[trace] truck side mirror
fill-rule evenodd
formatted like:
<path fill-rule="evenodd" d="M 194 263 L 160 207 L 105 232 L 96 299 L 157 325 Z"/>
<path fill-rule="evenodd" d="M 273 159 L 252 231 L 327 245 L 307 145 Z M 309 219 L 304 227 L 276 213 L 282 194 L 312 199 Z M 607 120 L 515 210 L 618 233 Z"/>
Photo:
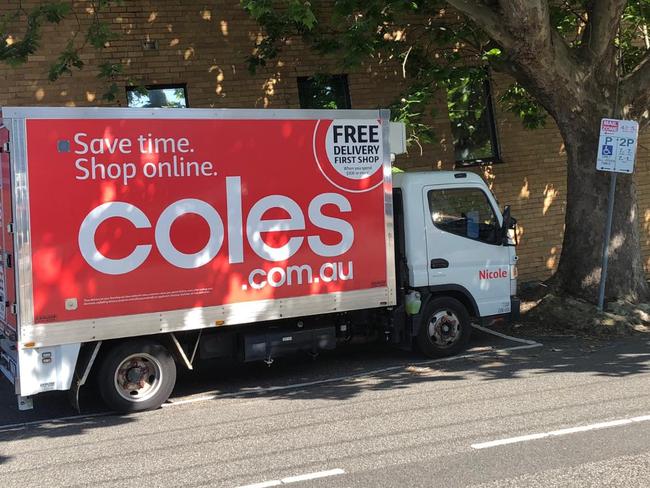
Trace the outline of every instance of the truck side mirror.
<path fill-rule="evenodd" d="M 506 246 L 511 245 L 509 237 L 509 231 L 512 230 L 514 231 L 514 237 L 515 241 L 514 245 L 518 244 L 517 240 L 516 227 L 516 219 L 511 216 L 511 209 L 509 205 L 505 205 L 503 213 L 503 222 L 501 230 L 501 239 L 502 245 Z"/>

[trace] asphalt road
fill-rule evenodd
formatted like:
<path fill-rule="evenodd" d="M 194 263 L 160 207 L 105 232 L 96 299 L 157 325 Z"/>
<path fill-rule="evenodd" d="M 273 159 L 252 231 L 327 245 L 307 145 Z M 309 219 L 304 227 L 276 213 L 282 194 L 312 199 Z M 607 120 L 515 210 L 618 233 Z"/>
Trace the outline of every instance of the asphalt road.
<path fill-rule="evenodd" d="M 452 361 L 425 363 L 415 355 L 377 347 L 353 348 L 312 361 L 301 358 L 280 361 L 271 368 L 258 365 L 239 367 L 218 364 L 191 376 L 184 375 L 171 403 L 157 411 L 123 417 L 102 411 L 92 390 L 86 392 L 87 417 L 57 420 L 61 416 L 73 415 L 61 394 L 38 398 L 36 412 L 17 414 L 8 383 L 0 383 L 0 486 L 145 486 L 240 487 L 245 485 L 311 487 L 586 487 L 650 487 L 650 339 L 636 338 L 609 343 L 586 342 L 573 338 L 540 338 L 544 346 L 511 350 L 526 345 L 478 333 L 467 356 Z M 491 441 L 512 442 L 491 447 Z M 566 430 L 581 426 L 588 430 Z"/>

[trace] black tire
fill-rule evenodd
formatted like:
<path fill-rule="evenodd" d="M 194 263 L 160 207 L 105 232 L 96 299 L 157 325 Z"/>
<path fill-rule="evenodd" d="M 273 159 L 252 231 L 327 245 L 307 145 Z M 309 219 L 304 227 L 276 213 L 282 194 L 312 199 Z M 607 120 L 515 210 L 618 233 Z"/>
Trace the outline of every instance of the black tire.
<path fill-rule="evenodd" d="M 107 352 L 100 366 L 97 377 L 100 394 L 105 403 L 113 410 L 123 413 L 151 410 L 158 408 L 169 398 L 176 382 L 176 365 L 168 349 L 156 342 L 149 340 L 139 339 L 120 343 Z"/>
<path fill-rule="evenodd" d="M 440 297 L 432 299 L 425 307 L 417 337 L 417 344 L 421 352 L 427 356 L 433 358 L 452 356 L 457 354 L 464 349 L 468 342 L 471 334 L 471 326 L 469 314 L 463 304 L 454 298 L 448 297 Z"/>

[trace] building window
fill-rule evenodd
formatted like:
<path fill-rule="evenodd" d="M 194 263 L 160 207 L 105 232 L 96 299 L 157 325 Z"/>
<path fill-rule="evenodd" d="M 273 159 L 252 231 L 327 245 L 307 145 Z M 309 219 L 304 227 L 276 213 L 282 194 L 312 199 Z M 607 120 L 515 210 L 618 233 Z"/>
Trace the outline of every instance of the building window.
<path fill-rule="evenodd" d="M 298 77 L 298 86 L 300 103 L 300 107 L 304 109 L 350 109 L 351 105 L 347 75 L 318 75 L 310 77 Z"/>
<path fill-rule="evenodd" d="M 145 87 L 126 87 L 128 108 L 152 108 L 156 107 L 165 108 L 188 108 L 187 88 L 185 84 L 178 84 L 176 85 L 149 85 Z"/>
<path fill-rule="evenodd" d="M 461 189 L 452 189 L 430 190 L 428 194 L 429 207 L 434 225 L 442 231 L 475 240 L 491 244 L 497 244 L 499 235 L 499 224 L 494 211 L 486 195 L 480 188 L 463 188 Z"/>
<path fill-rule="evenodd" d="M 465 75 L 451 79 L 447 86 L 447 104 L 453 139 L 456 163 L 460 166 L 498 162 L 500 159 L 493 108 L 489 78 L 487 71 L 483 69 L 468 69 Z"/>

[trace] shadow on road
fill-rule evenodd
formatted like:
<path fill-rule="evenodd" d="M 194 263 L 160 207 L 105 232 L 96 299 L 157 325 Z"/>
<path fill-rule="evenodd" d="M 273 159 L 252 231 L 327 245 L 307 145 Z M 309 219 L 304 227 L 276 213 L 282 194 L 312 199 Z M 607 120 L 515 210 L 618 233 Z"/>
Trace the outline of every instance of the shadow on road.
<path fill-rule="evenodd" d="M 516 378 L 523 374 L 574 373 L 588 373 L 593 376 L 610 377 L 622 377 L 650 372 L 650 340 L 642 337 L 609 342 L 602 341 L 589 343 L 577 338 L 554 338 L 540 339 L 545 344 L 542 348 L 519 354 L 515 352 L 478 365 L 475 372 L 485 379 L 495 379 Z M 450 370 L 456 369 L 456 365 L 449 365 Z"/>
<path fill-rule="evenodd" d="M 439 395 L 453 395 L 454 385 L 463 380 L 492 381 L 535 375 L 571 373 L 586 373 L 587 377 L 622 377 L 650 372 L 650 341 L 644 337 L 607 342 L 596 342 L 575 338 L 539 338 L 544 347 L 519 350 L 508 350 L 520 344 L 479 333 L 470 348 L 471 357 L 434 362 L 413 353 L 402 352 L 382 346 L 357 346 L 327 354 L 316 362 L 301 356 L 280 359 L 270 368 L 260 363 L 237 365 L 221 362 L 208 363 L 194 372 L 179 372 L 179 381 L 173 397 L 181 401 L 193 395 L 213 395 L 216 401 L 225 396 L 230 398 L 259 397 L 270 399 L 330 400 L 335 401 L 352 400 L 365 391 L 383 391 L 396 396 L 418 393 L 405 390 L 423 383 L 446 382 L 440 388 Z M 50 397 L 56 400 L 50 410 L 43 409 L 37 419 L 45 422 L 3 429 L 0 424 L 0 442 L 18 438 L 45 438 L 73 436 L 94 430 L 137 422 L 141 414 L 132 416 L 118 416 L 105 413 L 99 405 L 94 391 L 90 389 L 84 392 L 93 413 L 101 416 L 46 421 L 50 417 L 75 414 L 60 397 Z M 0 405 L 0 418 L 6 426 L 4 410 L 10 411 L 5 405 Z M 20 416 L 21 423 L 31 419 L 27 416 Z M 7 458 L 0 457 L 0 463 L 7 462 Z"/>
<path fill-rule="evenodd" d="M 622 377 L 650 372 L 650 341 L 644 337 L 618 340 L 614 342 L 591 341 L 574 337 L 548 337 L 539 339 L 543 347 L 520 350 L 503 350 L 521 345 L 510 342 L 487 350 L 475 349 L 472 357 L 436 362 L 408 353 L 382 348 L 352 350 L 314 363 L 302 358 L 283 359 L 271 368 L 256 364 L 240 366 L 235 378 L 215 372 L 221 370 L 219 366 L 209 367 L 180 382 L 176 392 L 177 396 L 186 396 L 208 391 L 218 400 L 220 396 L 239 397 L 262 395 L 266 398 L 348 400 L 364 391 L 375 390 L 403 390 L 419 383 L 459 381 L 471 378 L 481 381 L 506 379 L 534 375 L 570 373 L 586 373 L 593 377 Z M 226 368 L 231 376 L 233 370 Z"/>
<path fill-rule="evenodd" d="M 137 421 L 137 417 L 133 416 L 105 415 L 73 419 L 63 419 L 40 423 L 17 425 L 7 428 L 0 427 L 0 443 L 11 440 L 19 439 L 38 438 L 56 438 L 80 435 L 88 432 L 92 430 L 100 429 L 123 425 Z M 0 464 L 10 459 L 0 455 Z"/>

